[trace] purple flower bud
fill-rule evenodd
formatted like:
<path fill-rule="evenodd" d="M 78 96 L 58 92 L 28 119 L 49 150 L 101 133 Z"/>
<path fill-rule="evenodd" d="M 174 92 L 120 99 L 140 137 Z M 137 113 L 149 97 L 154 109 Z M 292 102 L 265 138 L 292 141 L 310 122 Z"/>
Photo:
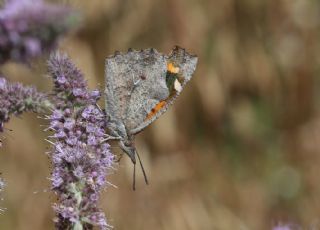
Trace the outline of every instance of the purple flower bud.
<path fill-rule="evenodd" d="M 85 93 L 81 88 L 77 88 L 72 90 L 74 96 L 77 97 L 81 97 L 85 96 Z"/>
<path fill-rule="evenodd" d="M 65 120 L 64 127 L 65 128 L 69 130 L 72 130 L 74 128 L 75 124 L 75 120 L 71 118 L 68 118 Z"/>
<path fill-rule="evenodd" d="M 96 178 L 96 184 L 99 186 L 103 186 L 105 184 L 106 180 L 105 179 L 105 174 L 104 176 L 100 175 Z"/>
<path fill-rule="evenodd" d="M 101 95 L 100 91 L 96 89 L 96 90 L 91 91 L 90 95 L 93 100 L 98 100 L 101 96 Z"/>
<path fill-rule="evenodd" d="M 71 136 L 73 137 L 70 137 L 66 139 L 66 143 L 69 145 L 74 146 L 78 143 L 78 138 L 75 136 Z"/>
<path fill-rule="evenodd" d="M 54 134 L 54 137 L 57 138 L 62 138 L 66 137 L 66 133 L 62 130 L 59 130 L 58 132 Z"/>
<path fill-rule="evenodd" d="M 57 170 L 53 172 L 51 178 L 52 182 L 52 186 L 55 188 L 60 186 L 63 182 L 63 178 L 61 176 L 59 171 Z"/>
<path fill-rule="evenodd" d="M 26 55 L 27 55 L 31 57 L 35 57 L 41 54 L 41 45 L 40 41 L 34 38 L 27 38 L 24 40 L 24 44 L 26 51 Z"/>
<path fill-rule="evenodd" d="M 64 75 L 60 75 L 62 76 L 57 76 L 57 83 L 61 84 L 62 85 L 67 82 L 67 80 Z"/>
<path fill-rule="evenodd" d="M 0 77 L 0 90 L 2 90 L 2 91 L 6 89 L 5 87 L 7 86 L 7 81 L 4 79 L 6 78 Z"/>
<path fill-rule="evenodd" d="M 51 115 L 51 120 L 61 120 L 63 118 L 63 114 L 62 111 L 58 110 L 54 110 L 52 114 Z"/>
<path fill-rule="evenodd" d="M 89 134 L 88 139 L 88 144 L 91 145 L 97 145 L 98 143 L 97 139 L 93 134 Z"/>
<path fill-rule="evenodd" d="M 90 200 L 95 202 L 98 201 L 99 197 L 100 196 L 96 193 L 95 193 L 90 196 Z"/>
<path fill-rule="evenodd" d="M 82 166 L 78 165 L 80 166 L 77 166 L 77 167 L 73 172 L 74 175 L 79 178 L 83 178 L 84 176 L 84 174 Z"/>
<path fill-rule="evenodd" d="M 95 124 L 89 123 L 88 123 L 86 127 L 86 131 L 89 133 L 94 133 L 96 129 L 96 128 Z"/>
<path fill-rule="evenodd" d="M 63 123 L 59 121 L 55 120 L 53 120 L 50 125 L 50 129 L 51 128 L 55 130 L 59 130 L 63 127 Z"/>

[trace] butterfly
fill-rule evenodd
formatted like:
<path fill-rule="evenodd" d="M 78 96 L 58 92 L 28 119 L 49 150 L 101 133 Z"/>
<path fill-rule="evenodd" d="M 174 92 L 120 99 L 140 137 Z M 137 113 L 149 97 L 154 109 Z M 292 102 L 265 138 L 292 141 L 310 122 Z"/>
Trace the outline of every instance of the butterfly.
<path fill-rule="evenodd" d="M 118 140 L 120 148 L 129 156 L 134 166 L 133 178 L 133 189 L 135 189 L 135 172 L 136 156 L 137 156 L 147 185 L 148 183 L 147 177 L 138 153 L 136 150 L 134 141 L 135 135 L 142 131 L 158 118 L 172 105 L 194 73 L 198 60 L 197 56 L 189 54 L 182 48 L 175 46 L 169 55 L 163 54 L 152 48 L 145 49 L 139 51 L 130 49 L 125 53 L 115 52 L 115 54 L 107 58 L 105 62 L 105 97 L 106 95 L 105 109 L 108 119 L 109 139 Z"/>

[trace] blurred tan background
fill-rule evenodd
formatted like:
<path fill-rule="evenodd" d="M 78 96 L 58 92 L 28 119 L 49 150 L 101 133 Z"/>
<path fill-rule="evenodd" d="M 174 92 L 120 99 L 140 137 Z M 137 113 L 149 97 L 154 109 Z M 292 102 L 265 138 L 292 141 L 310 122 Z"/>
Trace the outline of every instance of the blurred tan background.
<path fill-rule="evenodd" d="M 319 114 L 320 64 L 320 2 L 297 0 L 197 0 L 90 0 L 59 1 L 83 11 L 84 19 L 82 27 L 61 41 L 60 48 L 68 53 L 86 75 L 90 86 L 103 88 L 104 70 L 104 59 L 116 50 L 125 51 L 130 47 L 138 49 L 152 47 L 167 54 L 174 45 L 179 45 L 199 56 L 199 63 L 194 77 L 175 104 L 169 111 L 137 137 L 137 145 L 150 180 L 150 185 L 146 186 L 138 169 L 137 191 L 132 191 L 132 165 L 127 158 L 122 160 L 117 170 L 108 179 L 119 188 L 109 187 L 103 194 L 101 205 L 106 212 L 110 224 L 119 230 L 129 229 L 134 230 L 230 230 L 239 229 L 268 230 L 278 222 L 292 223 L 311 230 L 320 229 L 320 118 Z M 30 114 L 11 120 L 6 127 L 13 130 L 5 133 L 4 148 L 0 148 L 0 169 L 6 179 L 8 186 L 0 206 L 9 209 L 0 216 L 0 229 L 28 230 L 53 229 L 51 205 L 55 195 L 45 191 L 49 185 L 50 162 L 44 153 L 48 145 L 44 140 L 45 121 Z M 43 91 L 49 91 L 52 83 L 45 75 L 45 58 L 33 62 L 30 67 L 14 64 L 6 64 L 3 70 L 11 79 L 29 84 L 35 84 Z M 120 152 L 115 144 L 111 151 Z"/>

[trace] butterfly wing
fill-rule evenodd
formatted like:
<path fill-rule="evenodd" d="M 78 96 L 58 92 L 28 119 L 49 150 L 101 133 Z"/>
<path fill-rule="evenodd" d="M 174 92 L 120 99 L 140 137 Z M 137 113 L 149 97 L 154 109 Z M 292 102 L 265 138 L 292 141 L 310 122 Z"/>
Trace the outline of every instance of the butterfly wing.
<path fill-rule="evenodd" d="M 123 73 L 123 66 L 119 64 L 122 60 L 122 56 L 116 52 L 114 56 L 111 56 L 106 59 L 105 66 L 105 93 L 106 97 L 105 104 L 105 108 L 107 115 L 109 119 L 108 124 L 110 133 L 115 136 L 119 136 L 123 137 L 126 136 L 126 131 L 122 120 L 122 116 L 123 112 L 126 108 L 129 100 L 128 95 L 127 97 L 128 91 L 127 80 Z"/>
<path fill-rule="evenodd" d="M 157 76 L 155 83 L 157 88 L 160 83 L 163 84 L 164 77 L 165 77 L 166 85 L 167 93 L 168 91 L 167 97 L 159 99 L 157 102 L 147 106 L 147 115 L 143 114 L 143 121 L 138 123 L 137 122 L 135 127 L 130 129 L 129 133 L 134 135 L 140 132 L 163 114 L 167 110 L 169 106 L 173 104 L 175 100 L 180 94 L 182 90 L 191 78 L 196 68 L 197 60 L 198 60 L 196 56 L 188 54 L 185 50 L 179 47 L 175 47 L 172 51 L 170 55 L 165 56 L 166 66 L 165 74 L 164 76 L 163 69 L 157 73 L 154 74 L 155 78 Z"/>
<path fill-rule="evenodd" d="M 111 125 L 116 129 L 121 126 L 125 126 L 125 132 L 134 129 L 144 122 L 146 117 L 153 107 L 161 101 L 166 99 L 169 95 L 169 91 L 166 85 L 166 57 L 153 49 L 144 49 L 146 50 L 138 51 L 132 50 L 127 53 L 121 54 L 116 54 L 106 59 L 106 110 L 110 118 Z"/>

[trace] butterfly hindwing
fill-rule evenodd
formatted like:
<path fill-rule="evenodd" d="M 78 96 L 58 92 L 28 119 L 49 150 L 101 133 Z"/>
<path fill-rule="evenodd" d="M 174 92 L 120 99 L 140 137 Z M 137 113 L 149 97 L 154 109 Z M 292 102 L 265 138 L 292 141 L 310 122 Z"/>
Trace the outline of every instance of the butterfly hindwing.
<path fill-rule="evenodd" d="M 167 56 L 160 53 L 153 49 L 147 49 L 139 51 L 131 50 L 126 53 L 118 53 L 106 59 L 106 110 L 108 114 L 113 131 L 116 129 L 120 136 L 127 135 L 134 135 L 142 130 L 164 113 L 177 97 L 186 84 L 191 78 L 196 67 L 197 57 L 191 55 L 181 48 L 177 47 L 172 50 L 171 54 Z"/>
<path fill-rule="evenodd" d="M 167 88 L 165 79 L 166 69 L 166 57 L 153 49 L 144 49 L 146 50 L 139 51 L 131 50 L 130 52 L 123 54 L 117 54 L 106 59 L 106 111 L 111 112 L 110 116 L 110 120 L 118 124 L 123 124 L 128 131 L 138 126 L 142 123 L 149 112 L 158 102 L 168 97 L 169 93 Z"/>
<path fill-rule="evenodd" d="M 169 94 L 167 98 L 158 102 L 149 112 L 145 118 L 143 122 L 133 129 L 130 129 L 130 134 L 137 134 L 145 128 L 162 115 L 175 100 L 179 95 L 184 87 L 191 78 L 196 68 L 197 61 L 197 57 L 189 54 L 183 49 L 179 47 L 175 47 L 172 51 L 171 54 L 165 57 L 166 61 L 166 72 L 165 76 L 166 84 Z"/>
<path fill-rule="evenodd" d="M 129 131 L 137 127 L 142 123 L 143 123 L 147 115 L 156 104 L 165 99 L 169 96 L 169 92 L 165 82 L 166 66 L 165 68 L 166 61 L 165 56 L 161 54 L 154 50 L 147 49 L 142 52 L 137 52 L 133 55 L 136 55 L 136 60 L 139 60 L 135 68 L 132 68 L 132 73 L 135 77 L 135 84 L 134 88 L 131 93 L 130 103 L 128 105 L 125 117 L 124 122 L 128 130 Z"/>

